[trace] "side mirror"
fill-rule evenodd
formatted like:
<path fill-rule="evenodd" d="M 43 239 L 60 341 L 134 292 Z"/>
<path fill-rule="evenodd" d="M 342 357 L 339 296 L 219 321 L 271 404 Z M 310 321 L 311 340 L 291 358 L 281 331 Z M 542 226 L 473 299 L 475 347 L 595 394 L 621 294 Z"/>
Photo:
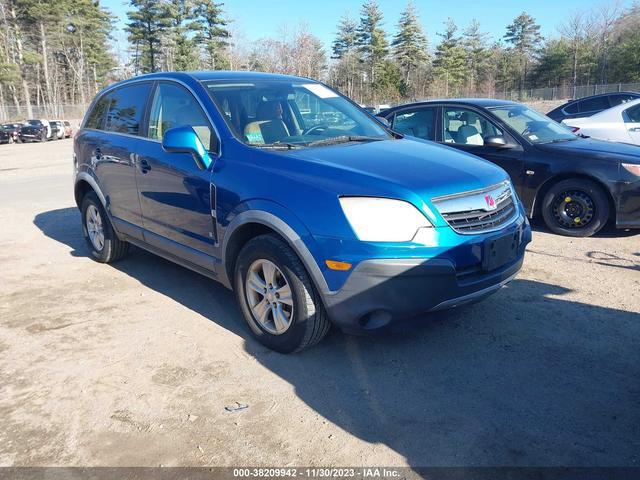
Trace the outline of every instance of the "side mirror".
<path fill-rule="evenodd" d="M 377 120 L 384 125 L 389 128 L 391 128 L 391 124 L 390 124 L 389 120 L 384 117 L 376 115 L 375 117 L 376 119 Z"/>
<path fill-rule="evenodd" d="M 188 153 L 192 155 L 199 168 L 203 170 L 209 168 L 212 162 L 207 150 L 202 143 L 193 128 L 187 125 L 174 128 L 168 130 L 164 133 L 162 141 L 162 146 L 164 150 L 170 153 Z"/>
<path fill-rule="evenodd" d="M 496 148 L 500 148 L 504 149 L 513 148 L 514 145 L 509 143 L 504 136 L 489 136 L 484 139 L 484 146 Z"/>

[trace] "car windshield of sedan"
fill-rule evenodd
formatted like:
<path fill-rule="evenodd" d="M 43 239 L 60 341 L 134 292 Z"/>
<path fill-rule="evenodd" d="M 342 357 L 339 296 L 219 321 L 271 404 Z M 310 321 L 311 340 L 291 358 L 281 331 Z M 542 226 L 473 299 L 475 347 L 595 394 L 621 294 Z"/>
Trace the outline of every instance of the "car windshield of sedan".
<path fill-rule="evenodd" d="M 249 81 L 248 82 L 214 81 L 203 82 L 226 122 L 236 137 L 248 145 L 264 148 L 301 148 L 352 142 L 362 142 L 392 139 L 392 135 L 377 121 L 368 114 L 332 90 L 319 83 L 278 80 Z"/>
<path fill-rule="evenodd" d="M 537 112 L 522 105 L 505 105 L 503 106 L 490 108 L 489 110 L 522 136 L 526 139 L 533 143 L 551 143 L 576 140 L 578 137 L 574 134 L 566 127 Z"/>

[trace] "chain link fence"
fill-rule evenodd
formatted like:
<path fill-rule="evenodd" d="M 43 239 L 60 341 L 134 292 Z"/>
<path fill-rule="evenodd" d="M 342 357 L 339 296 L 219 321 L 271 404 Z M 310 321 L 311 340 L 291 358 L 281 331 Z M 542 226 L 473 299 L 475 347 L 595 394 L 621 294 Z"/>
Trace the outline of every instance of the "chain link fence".
<path fill-rule="evenodd" d="M 14 106 L 16 105 L 0 105 L 0 122 L 21 122 L 27 119 L 62 119 L 66 120 L 79 119 L 83 118 L 85 112 L 89 104 L 56 104 L 54 105 L 31 105 L 31 114 L 29 114 L 29 109 L 24 105 Z"/>
<path fill-rule="evenodd" d="M 505 92 L 497 92 L 491 97 L 537 104 L 551 107 L 573 98 L 580 98 L 597 94 L 627 91 L 640 92 L 640 83 L 621 83 L 617 84 L 577 86 L 577 87 L 568 86 L 554 87 Z M 26 106 L 0 105 L 0 122 L 6 122 L 14 121 L 20 122 L 30 118 L 59 119 L 72 120 L 83 118 L 88 104 L 58 104 L 54 105 L 31 105 L 31 116 Z M 471 96 L 487 96 L 485 93 Z"/>

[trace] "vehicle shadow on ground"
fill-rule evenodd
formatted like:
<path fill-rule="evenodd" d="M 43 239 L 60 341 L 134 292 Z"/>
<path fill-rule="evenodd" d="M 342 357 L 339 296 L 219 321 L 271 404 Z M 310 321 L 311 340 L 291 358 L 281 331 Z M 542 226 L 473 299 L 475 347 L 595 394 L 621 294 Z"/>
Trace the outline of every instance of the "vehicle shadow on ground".
<path fill-rule="evenodd" d="M 373 445 L 382 444 L 403 456 L 410 466 L 633 466 L 640 462 L 640 409 L 640 348 L 640 314 L 575 302 L 570 288 L 531 280 L 516 280 L 489 299 L 475 305 L 427 316 L 402 325 L 404 331 L 369 337 L 352 337 L 333 332 L 318 346 L 291 357 L 269 351 L 249 337 L 231 292 L 212 281 L 136 248 L 131 255 L 113 267 L 246 339 L 245 349 L 260 362 L 293 386 L 298 397 L 327 421 Z M 78 210 L 70 208 L 37 214 L 34 222 L 47 237 L 71 247 L 73 256 L 87 256 L 89 252 L 80 233 Z M 329 451 L 333 439 L 325 439 Z"/>

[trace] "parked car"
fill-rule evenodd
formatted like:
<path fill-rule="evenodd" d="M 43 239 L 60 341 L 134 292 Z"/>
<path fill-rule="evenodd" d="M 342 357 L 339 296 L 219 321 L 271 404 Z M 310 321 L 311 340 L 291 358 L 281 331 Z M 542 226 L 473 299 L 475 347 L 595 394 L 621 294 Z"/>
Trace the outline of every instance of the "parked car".
<path fill-rule="evenodd" d="M 640 98 L 640 93 L 634 92 L 617 92 L 591 96 L 569 101 L 547 113 L 547 116 L 558 122 L 561 122 L 566 119 L 591 117 L 593 115 L 626 102 Z"/>
<path fill-rule="evenodd" d="M 19 142 L 19 131 L 22 125 L 23 124 L 17 123 L 7 123 L 2 125 L 2 129 L 8 132 L 11 137 L 11 141 L 15 142 Z"/>
<path fill-rule="evenodd" d="M 65 137 L 65 126 L 63 122 L 59 120 L 54 120 L 50 122 L 52 130 L 52 139 L 64 139 Z"/>
<path fill-rule="evenodd" d="M 266 346 L 281 352 L 294 352 L 319 342 L 333 322 L 347 332 L 364 333 L 377 330 L 403 318 L 479 300 L 499 289 L 519 271 L 531 232 L 523 209 L 505 170 L 469 155 L 429 143 L 416 143 L 390 131 L 347 98 L 316 81 L 300 77 L 243 72 L 155 73 L 112 85 L 96 96 L 74 140 L 75 198 L 81 213 L 84 234 L 92 256 L 99 262 L 114 262 L 125 255 L 130 242 L 233 288 L 251 333 Z M 307 127 L 299 109 L 310 105 L 314 113 L 332 111 L 339 121 Z"/>
<path fill-rule="evenodd" d="M 462 99 L 423 102 L 396 107 L 381 113 L 397 132 L 436 142 L 479 156 L 500 166 L 508 172 L 529 216 L 540 214 L 549 228 L 559 234 L 578 237 L 592 236 L 610 221 L 620 228 L 640 228 L 640 149 L 634 146 L 581 138 L 572 133 L 568 128 L 521 104 L 502 100 L 476 99 Z"/>
<path fill-rule="evenodd" d="M 562 121 L 575 133 L 603 140 L 640 145 L 640 98 L 617 106 L 604 111 L 587 118 L 570 119 Z"/>
<path fill-rule="evenodd" d="M 10 132 L 2 128 L 0 128 L 0 144 L 12 143 L 13 140 Z"/>
<path fill-rule="evenodd" d="M 42 119 L 32 119 L 25 122 L 20 129 L 19 134 L 20 141 L 25 142 L 38 141 L 42 142 L 46 141 L 52 137 L 52 131 L 50 123 L 46 120 Z"/>
<path fill-rule="evenodd" d="M 64 127 L 64 138 L 70 138 L 73 134 L 73 130 L 71 125 L 69 121 L 63 121 Z"/>

